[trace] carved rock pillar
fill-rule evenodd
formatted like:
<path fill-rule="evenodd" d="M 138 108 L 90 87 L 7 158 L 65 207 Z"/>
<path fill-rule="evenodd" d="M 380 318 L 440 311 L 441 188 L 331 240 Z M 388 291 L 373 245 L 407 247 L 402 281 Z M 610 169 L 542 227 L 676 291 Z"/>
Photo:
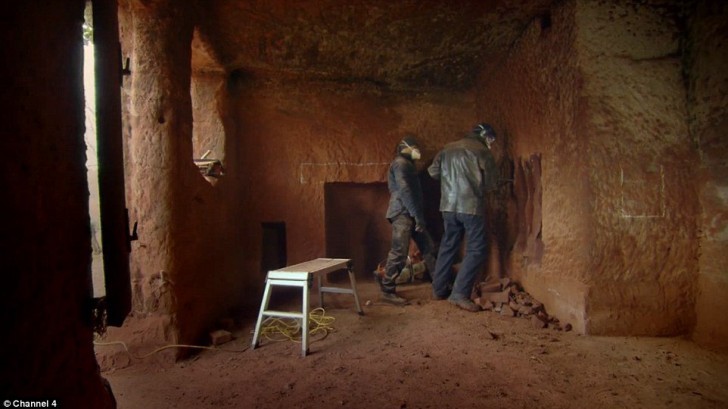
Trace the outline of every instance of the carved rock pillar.
<path fill-rule="evenodd" d="M 132 0 L 130 4 L 133 18 L 133 35 L 134 51 L 131 68 L 131 95 L 130 102 L 131 138 L 129 146 L 131 170 L 132 212 L 138 224 L 139 239 L 132 252 L 132 273 L 134 310 L 138 313 L 168 315 L 168 324 L 173 324 L 176 307 L 174 284 L 180 270 L 175 252 L 179 250 L 176 241 L 185 218 L 185 181 L 189 172 L 195 172 L 192 160 L 192 108 L 190 96 L 191 44 L 193 29 L 193 9 L 188 2 Z M 164 330 L 164 338 L 169 338 L 169 327 Z"/>

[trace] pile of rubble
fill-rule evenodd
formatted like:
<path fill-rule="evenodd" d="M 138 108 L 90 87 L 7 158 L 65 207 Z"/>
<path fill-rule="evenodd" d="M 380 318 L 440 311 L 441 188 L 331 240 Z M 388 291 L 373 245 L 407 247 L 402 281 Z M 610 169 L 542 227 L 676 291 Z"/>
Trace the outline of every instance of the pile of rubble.
<path fill-rule="evenodd" d="M 474 301 L 480 304 L 483 309 L 487 311 L 492 311 L 506 316 L 530 319 L 533 326 L 540 329 L 545 328 L 552 328 L 556 330 L 570 331 L 572 328 L 571 324 L 562 325 L 558 319 L 547 314 L 543 305 L 526 292 L 521 289 L 519 285 L 508 278 L 504 278 L 496 282 L 482 282 L 475 288 Z"/>

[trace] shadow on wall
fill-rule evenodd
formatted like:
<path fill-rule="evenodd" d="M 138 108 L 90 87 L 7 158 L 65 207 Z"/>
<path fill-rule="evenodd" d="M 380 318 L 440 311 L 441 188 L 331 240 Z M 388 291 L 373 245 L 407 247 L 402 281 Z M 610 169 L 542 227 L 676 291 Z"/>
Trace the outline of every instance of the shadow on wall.
<path fill-rule="evenodd" d="M 325 183 L 324 192 L 326 247 L 326 256 L 334 258 L 349 258 L 353 260 L 353 268 L 357 278 L 370 279 L 379 262 L 386 258 L 391 240 L 391 228 L 385 216 L 389 199 L 389 192 L 385 183 Z M 343 274 L 334 273 L 330 277 L 332 281 L 343 279 Z"/>
<path fill-rule="evenodd" d="M 513 181 L 514 175 L 514 167 L 513 162 L 509 157 L 505 157 L 499 161 L 499 175 L 501 179 L 495 191 L 488 194 L 486 213 L 489 234 L 490 258 L 487 264 L 484 279 L 497 279 L 511 276 L 507 263 L 513 249 L 517 235 L 517 222 L 519 218 L 516 211 L 518 198 L 515 193 Z"/>
<path fill-rule="evenodd" d="M 524 263 L 533 264 L 540 264 L 544 249 L 541 232 L 542 226 L 542 197 L 541 174 L 541 154 L 535 154 L 526 159 L 519 158 L 514 169 L 514 195 L 516 211 L 516 240 L 514 250 L 520 254 Z"/>

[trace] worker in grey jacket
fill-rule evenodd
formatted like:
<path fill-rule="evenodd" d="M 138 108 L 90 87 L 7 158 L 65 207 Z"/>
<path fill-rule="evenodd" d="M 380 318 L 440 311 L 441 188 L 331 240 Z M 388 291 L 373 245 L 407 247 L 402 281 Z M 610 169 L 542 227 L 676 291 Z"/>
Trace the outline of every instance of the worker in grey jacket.
<path fill-rule="evenodd" d="M 497 135 L 490 124 L 480 123 L 464 138 L 446 145 L 437 155 L 428 170 L 430 176 L 441 181 L 441 193 L 440 210 L 443 217 L 444 231 L 433 276 L 433 298 L 438 299 L 445 299 L 463 309 L 475 312 L 481 308 L 470 300 L 473 286 L 487 257 L 487 241 L 485 211 L 486 193 L 497 186 L 497 172 L 494 158 L 489 149 Z M 453 263 L 459 252 L 464 233 L 466 240 L 465 255 L 453 283 L 451 270 Z"/>
<path fill-rule="evenodd" d="M 434 243 L 426 228 L 424 215 L 423 194 L 414 161 L 419 160 L 421 155 L 417 141 L 412 135 L 406 135 L 397 146 L 397 153 L 390 165 L 388 175 L 388 186 L 390 193 L 390 200 L 386 216 L 392 226 L 392 236 L 391 249 L 388 254 L 384 275 L 379 281 L 382 293 L 382 300 L 397 305 L 407 305 L 407 300 L 396 294 L 396 280 L 405 266 L 409 253 L 410 239 L 414 240 L 424 259 L 425 265 L 430 275 L 434 270 L 435 264 Z"/>

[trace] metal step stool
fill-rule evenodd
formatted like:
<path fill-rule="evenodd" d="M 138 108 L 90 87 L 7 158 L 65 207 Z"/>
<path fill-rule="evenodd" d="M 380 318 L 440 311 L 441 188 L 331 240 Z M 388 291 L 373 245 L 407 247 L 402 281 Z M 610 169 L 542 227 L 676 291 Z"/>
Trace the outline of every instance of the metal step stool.
<path fill-rule="evenodd" d="M 320 258 L 268 272 L 263 296 L 252 342 L 252 350 L 259 346 L 260 329 L 265 317 L 276 317 L 300 319 L 302 324 L 302 356 L 306 356 L 308 352 L 309 322 L 308 315 L 309 311 L 309 291 L 314 275 L 318 280 L 319 305 L 323 308 L 323 293 L 353 294 L 357 313 L 363 315 L 356 288 L 356 282 L 352 267 L 351 259 Z M 299 287 L 302 291 L 302 304 L 300 312 L 289 312 L 270 310 L 268 308 L 272 287 L 279 286 Z M 326 274 L 346 268 L 350 280 L 351 288 L 322 286 L 322 279 Z"/>

